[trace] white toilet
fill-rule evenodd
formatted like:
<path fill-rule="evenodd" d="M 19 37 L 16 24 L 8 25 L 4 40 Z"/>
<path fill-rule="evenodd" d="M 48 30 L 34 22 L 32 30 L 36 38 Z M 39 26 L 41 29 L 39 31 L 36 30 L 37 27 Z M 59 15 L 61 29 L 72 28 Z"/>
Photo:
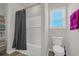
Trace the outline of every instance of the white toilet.
<path fill-rule="evenodd" d="M 53 51 L 55 54 L 55 56 L 64 56 L 65 52 L 64 53 L 64 48 L 60 45 L 62 45 L 63 37 L 54 37 L 56 36 L 52 37 L 53 41 Z"/>

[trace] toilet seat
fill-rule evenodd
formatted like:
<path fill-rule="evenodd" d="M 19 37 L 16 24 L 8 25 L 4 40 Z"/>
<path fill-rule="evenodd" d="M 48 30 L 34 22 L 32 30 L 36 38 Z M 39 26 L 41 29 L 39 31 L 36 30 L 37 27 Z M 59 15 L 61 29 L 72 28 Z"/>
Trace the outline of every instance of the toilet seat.
<path fill-rule="evenodd" d="M 54 45 L 53 47 L 53 51 L 57 53 L 64 53 L 64 48 L 58 45 Z"/>

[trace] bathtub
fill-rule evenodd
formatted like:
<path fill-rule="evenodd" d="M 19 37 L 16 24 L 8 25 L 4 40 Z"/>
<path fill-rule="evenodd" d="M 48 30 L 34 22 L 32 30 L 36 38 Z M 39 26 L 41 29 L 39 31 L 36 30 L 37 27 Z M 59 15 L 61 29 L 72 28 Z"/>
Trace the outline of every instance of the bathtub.
<path fill-rule="evenodd" d="M 35 45 L 27 43 L 27 49 L 28 55 L 35 56 L 41 56 L 41 46 L 39 45 Z"/>
<path fill-rule="evenodd" d="M 37 45 L 35 45 L 27 43 L 27 50 L 16 50 L 19 52 L 29 56 L 41 56 L 41 46 Z"/>

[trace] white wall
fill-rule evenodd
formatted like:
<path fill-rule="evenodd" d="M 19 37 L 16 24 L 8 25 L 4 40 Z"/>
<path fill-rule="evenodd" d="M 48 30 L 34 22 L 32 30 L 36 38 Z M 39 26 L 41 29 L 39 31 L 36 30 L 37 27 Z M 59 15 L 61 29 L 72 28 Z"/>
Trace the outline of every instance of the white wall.
<path fill-rule="evenodd" d="M 70 15 L 75 11 L 78 9 L 79 9 L 79 4 L 75 3 L 77 4 L 69 4 L 68 9 L 68 30 L 67 31 L 68 35 L 67 33 L 68 37 L 67 35 L 68 48 L 68 54 L 71 55 L 77 56 L 78 55 L 79 57 L 79 29 L 77 30 L 71 30 L 70 32 Z"/>
<path fill-rule="evenodd" d="M 0 3 L 0 15 L 5 16 L 5 3 Z"/>

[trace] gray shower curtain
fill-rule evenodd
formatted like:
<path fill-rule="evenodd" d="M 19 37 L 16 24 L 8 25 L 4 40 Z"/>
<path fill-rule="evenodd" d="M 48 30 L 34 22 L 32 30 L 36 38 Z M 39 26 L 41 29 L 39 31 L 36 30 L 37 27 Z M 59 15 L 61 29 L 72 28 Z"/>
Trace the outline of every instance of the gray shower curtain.
<path fill-rule="evenodd" d="M 15 29 L 14 40 L 12 48 L 14 48 L 18 50 L 26 50 L 27 49 L 26 46 L 26 12 L 24 8 L 23 10 L 17 11 L 15 15 Z"/>

